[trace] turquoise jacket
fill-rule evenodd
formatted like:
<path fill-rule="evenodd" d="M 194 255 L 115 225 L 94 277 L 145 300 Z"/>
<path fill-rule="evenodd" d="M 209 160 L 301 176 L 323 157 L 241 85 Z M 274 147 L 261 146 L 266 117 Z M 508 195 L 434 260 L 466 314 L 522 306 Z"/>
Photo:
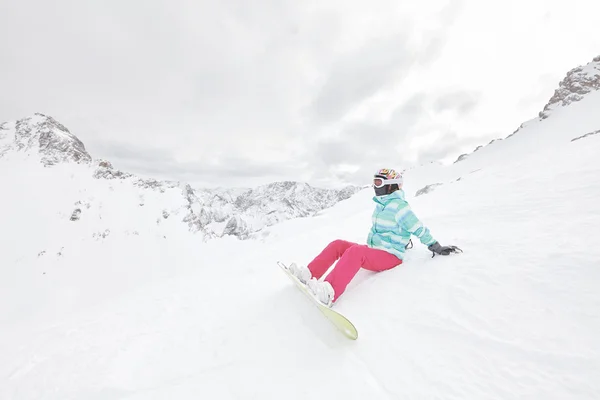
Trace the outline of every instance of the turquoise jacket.
<path fill-rule="evenodd" d="M 432 236 L 428 228 L 424 227 L 422 223 L 416 216 L 405 199 L 405 195 L 403 190 L 398 190 L 388 195 L 376 196 L 372 197 L 376 204 L 375 210 L 372 215 L 372 226 L 368 235 L 367 244 L 370 247 L 384 250 L 396 255 L 399 259 L 403 259 L 406 247 L 412 235 L 418 237 L 421 243 L 428 246 L 436 241 Z"/>

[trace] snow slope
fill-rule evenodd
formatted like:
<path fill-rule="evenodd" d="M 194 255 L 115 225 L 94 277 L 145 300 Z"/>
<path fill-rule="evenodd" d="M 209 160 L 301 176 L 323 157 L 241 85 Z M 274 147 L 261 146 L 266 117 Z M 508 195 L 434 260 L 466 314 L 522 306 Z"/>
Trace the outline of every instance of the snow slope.
<path fill-rule="evenodd" d="M 275 264 L 275 260 L 307 262 L 336 237 L 364 243 L 370 222 L 372 192 L 368 188 L 311 218 L 292 219 L 272 226 L 262 239 L 242 241 L 229 237 L 204 243 L 180 224 L 167 219 L 158 231 L 141 211 L 119 215 L 121 201 L 136 198 L 138 192 L 95 187 L 90 196 L 115 196 L 102 204 L 114 227 L 107 236 L 96 219 L 81 219 L 76 230 L 68 218 L 55 218 L 51 212 L 64 198 L 79 199 L 77 181 L 58 178 L 73 173 L 73 166 L 57 165 L 50 169 L 21 163 L 17 174 L 0 173 L 2 192 L 0 271 L 0 399 L 323 399 L 600 399 L 600 232 L 600 158 L 600 134 L 572 140 L 600 129 L 600 93 L 592 91 L 579 101 L 553 110 L 548 118 L 529 121 L 515 135 L 487 146 L 450 167 L 432 164 L 406 172 L 406 192 L 413 209 L 442 244 L 456 244 L 464 250 L 462 255 L 434 258 L 417 240 L 402 266 L 378 275 L 361 270 L 335 307 L 357 324 L 359 340 L 346 340 L 307 302 Z M 23 189 L 22 168 L 31 168 L 37 181 Z M 442 183 L 427 194 L 415 196 L 416 190 L 433 183 Z M 149 207 L 155 200 L 150 194 L 145 200 Z M 182 201 L 179 192 L 171 201 Z"/>

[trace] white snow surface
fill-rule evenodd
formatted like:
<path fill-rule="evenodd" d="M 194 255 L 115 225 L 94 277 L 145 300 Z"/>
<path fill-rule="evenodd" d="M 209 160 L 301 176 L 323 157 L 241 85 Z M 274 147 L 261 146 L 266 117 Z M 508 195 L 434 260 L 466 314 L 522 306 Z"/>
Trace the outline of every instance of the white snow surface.
<path fill-rule="evenodd" d="M 293 219 L 271 226 L 262 238 L 243 241 L 229 237 L 204 242 L 173 218 L 155 220 L 167 196 L 172 196 L 172 210 L 185 204 L 179 188 L 163 193 L 145 191 L 143 207 L 123 207 L 139 200 L 140 190 L 122 181 L 79 181 L 78 165 L 61 164 L 48 168 L 12 156 L 0 162 L 0 399 L 9 399 L 475 399 L 600 399 L 600 133 L 575 141 L 570 140 L 600 129 L 600 93 L 594 92 L 574 104 L 554 110 L 549 119 L 528 121 L 516 135 L 485 147 L 452 166 L 431 164 L 405 172 L 406 195 L 415 212 L 443 245 L 457 244 L 465 253 L 435 259 L 415 237 L 403 265 L 381 274 L 361 270 L 334 307 L 352 320 L 360 331 L 358 341 L 347 340 L 311 305 L 278 268 L 275 261 L 308 263 L 330 241 L 338 238 L 365 243 L 373 207 L 371 189 L 364 190 L 313 217 Z M 70 221 L 71 200 L 98 217 Z M 416 190 L 440 182 L 430 193 L 415 197 Z"/>

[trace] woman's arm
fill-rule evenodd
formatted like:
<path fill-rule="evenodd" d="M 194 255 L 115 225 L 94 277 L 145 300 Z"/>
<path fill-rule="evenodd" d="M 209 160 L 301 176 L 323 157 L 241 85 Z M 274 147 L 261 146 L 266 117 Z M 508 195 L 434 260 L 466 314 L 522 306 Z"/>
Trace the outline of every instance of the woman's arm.
<path fill-rule="evenodd" d="M 405 202 L 398 210 L 395 217 L 396 221 L 401 228 L 409 232 L 420 239 L 421 243 L 428 246 L 436 242 L 436 241 L 431 234 L 430 230 L 426 227 L 422 223 L 412 210 L 408 203 Z"/>

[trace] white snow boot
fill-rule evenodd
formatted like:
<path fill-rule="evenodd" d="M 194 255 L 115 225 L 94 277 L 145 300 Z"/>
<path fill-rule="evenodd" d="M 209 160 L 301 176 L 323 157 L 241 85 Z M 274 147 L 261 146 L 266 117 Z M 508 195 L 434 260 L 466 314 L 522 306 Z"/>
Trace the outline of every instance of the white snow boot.
<path fill-rule="evenodd" d="M 291 263 L 289 267 L 290 272 L 304 284 L 306 285 L 309 280 L 311 279 L 312 275 L 309 269 L 305 266 L 299 266 L 295 263 Z"/>
<path fill-rule="evenodd" d="M 320 281 L 313 277 L 307 284 L 308 288 L 313 294 L 317 300 L 326 306 L 331 307 L 333 302 L 334 294 L 334 290 L 330 283 L 326 281 Z"/>

